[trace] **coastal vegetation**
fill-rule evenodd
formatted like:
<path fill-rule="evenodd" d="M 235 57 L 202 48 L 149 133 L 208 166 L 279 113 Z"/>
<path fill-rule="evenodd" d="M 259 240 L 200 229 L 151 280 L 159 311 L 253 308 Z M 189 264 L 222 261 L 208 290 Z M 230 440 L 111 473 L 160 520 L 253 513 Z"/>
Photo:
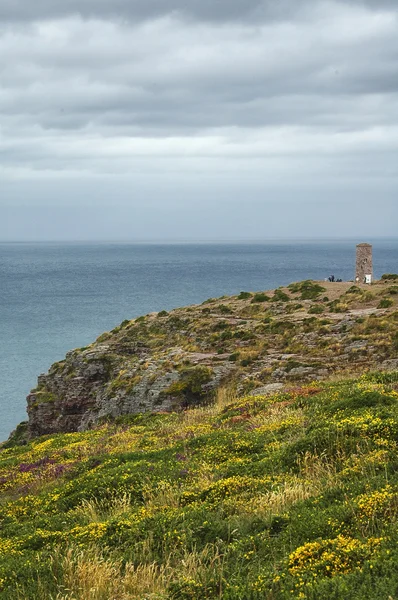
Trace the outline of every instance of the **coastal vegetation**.
<path fill-rule="evenodd" d="M 128 600 L 250 599 L 329 598 L 385 599 L 397 593 L 398 527 L 398 372 L 366 374 L 358 378 L 296 386 L 272 395 L 235 397 L 233 388 L 221 387 L 212 405 L 166 414 L 149 413 L 126 417 L 86 432 L 51 435 L 32 440 L 26 445 L 11 445 L 0 453 L 1 518 L 0 553 L 1 599 L 103 600 L 113 598 Z"/>
<path fill-rule="evenodd" d="M 239 395 L 255 392 L 275 383 L 286 385 L 296 382 L 320 381 L 338 373 L 355 374 L 366 368 L 378 370 L 398 368 L 394 346 L 398 320 L 398 296 L 393 275 L 388 275 L 381 281 L 371 286 L 324 282 L 305 281 L 267 292 L 242 292 L 235 297 L 211 298 L 199 305 L 145 315 L 133 320 L 126 320 L 111 331 L 103 334 L 91 345 L 68 353 L 65 360 L 53 365 L 48 374 L 40 377 L 38 386 L 28 398 L 29 429 L 31 435 L 74 431 L 98 425 L 105 420 L 137 412 L 171 410 L 212 401 L 220 386 L 232 381 Z M 291 360 L 297 365 L 290 369 Z"/>
<path fill-rule="evenodd" d="M 387 600 L 398 597 L 398 459 L 398 297 L 393 274 L 372 286 L 306 281 L 276 290 L 207 300 L 201 305 L 156 313 L 125 322 L 87 347 L 74 350 L 42 376 L 28 399 L 29 422 L 20 424 L 0 450 L 0 597 L 5 600 L 285 600 L 289 598 L 315 600 Z"/>

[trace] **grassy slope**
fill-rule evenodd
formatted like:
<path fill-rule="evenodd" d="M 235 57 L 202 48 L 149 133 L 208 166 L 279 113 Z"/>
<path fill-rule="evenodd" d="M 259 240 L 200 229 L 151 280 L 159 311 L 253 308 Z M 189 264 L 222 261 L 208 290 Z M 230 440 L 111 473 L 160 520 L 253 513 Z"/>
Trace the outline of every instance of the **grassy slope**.
<path fill-rule="evenodd" d="M 0 543 L 0 582 L 2 599 L 72 600 L 185 599 L 222 598 L 227 600 L 304 598 L 315 599 L 386 599 L 398 597 L 398 456 L 398 372 L 299 387 L 271 397 L 232 398 L 227 389 L 221 390 L 214 406 L 179 413 L 136 416 L 127 421 L 83 433 L 49 436 L 0 452 L 1 520 Z"/>

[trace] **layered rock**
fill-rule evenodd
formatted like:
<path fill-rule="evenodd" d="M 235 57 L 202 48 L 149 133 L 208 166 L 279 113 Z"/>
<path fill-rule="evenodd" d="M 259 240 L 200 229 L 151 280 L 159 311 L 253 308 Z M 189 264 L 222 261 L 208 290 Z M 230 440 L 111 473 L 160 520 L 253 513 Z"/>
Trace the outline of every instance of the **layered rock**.
<path fill-rule="evenodd" d="M 265 389 L 280 389 L 297 381 L 320 380 L 337 371 L 377 368 L 384 364 L 396 364 L 398 351 L 398 327 L 397 296 L 388 281 L 366 288 L 349 284 L 304 282 L 271 292 L 255 294 L 242 293 L 238 296 L 207 301 L 201 305 L 148 315 L 122 324 L 111 332 L 104 334 L 90 346 L 69 352 L 64 361 L 54 364 L 48 373 L 39 377 L 37 388 L 28 396 L 29 437 L 50 433 L 78 431 L 92 427 L 104 420 L 147 411 L 166 411 L 184 408 L 212 400 L 217 389 L 226 383 L 234 384 L 240 393 L 265 393 Z"/>

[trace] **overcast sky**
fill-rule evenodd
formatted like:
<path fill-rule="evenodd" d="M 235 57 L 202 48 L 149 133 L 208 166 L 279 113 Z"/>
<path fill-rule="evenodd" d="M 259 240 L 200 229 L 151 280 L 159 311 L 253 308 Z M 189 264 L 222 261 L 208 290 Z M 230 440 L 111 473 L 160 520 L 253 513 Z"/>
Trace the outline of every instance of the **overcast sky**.
<path fill-rule="evenodd" d="M 398 0 L 166 0 L 0 0 L 0 240 L 265 239 L 279 237 L 354 237 L 397 236 L 398 211 Z"/>

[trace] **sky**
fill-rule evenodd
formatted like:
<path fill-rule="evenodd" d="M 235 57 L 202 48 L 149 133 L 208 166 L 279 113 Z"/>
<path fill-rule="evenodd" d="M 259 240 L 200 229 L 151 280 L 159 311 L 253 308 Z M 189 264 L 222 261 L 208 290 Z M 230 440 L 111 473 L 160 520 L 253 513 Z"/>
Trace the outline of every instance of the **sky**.
<path fill-rule="evenodd" d="M 230 240 L 314 237 L 397 237 L 398 216 L 398 0 L 69 0 L 0 0 L 0 240 Z"/>

